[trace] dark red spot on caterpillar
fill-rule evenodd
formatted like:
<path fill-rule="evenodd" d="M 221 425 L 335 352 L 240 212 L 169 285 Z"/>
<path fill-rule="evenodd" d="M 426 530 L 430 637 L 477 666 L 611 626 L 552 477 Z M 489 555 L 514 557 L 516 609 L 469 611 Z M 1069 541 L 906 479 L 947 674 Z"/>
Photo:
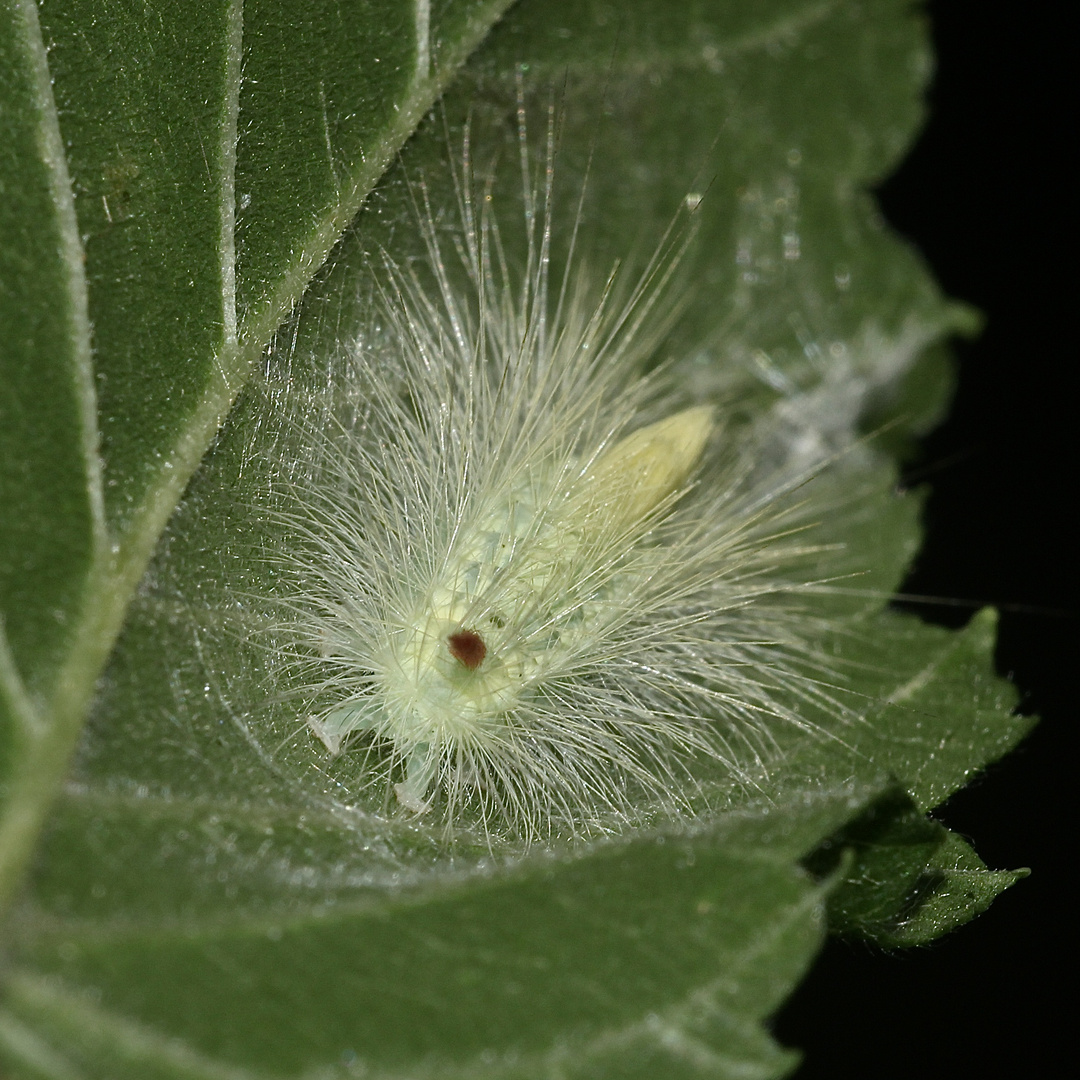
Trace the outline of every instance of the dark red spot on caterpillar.
<path fill-rule="evenodd" d="M 448 645 L 451 655 L 470 670 L 475 670 L 483 661 L 487 652 L 487 648 L 481 636 L 473 630 L 463 629 L 448 636 Z"/>

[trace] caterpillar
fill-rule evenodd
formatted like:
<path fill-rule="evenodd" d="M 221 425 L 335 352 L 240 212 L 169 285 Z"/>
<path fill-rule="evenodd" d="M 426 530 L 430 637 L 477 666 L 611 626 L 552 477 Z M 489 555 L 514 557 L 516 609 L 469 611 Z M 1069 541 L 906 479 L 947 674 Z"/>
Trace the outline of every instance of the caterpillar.
<path fill-rule="evenodd" d="M 767 757 L 777 727 L 816 731 L 803 705 L 841 715 L 834 672 L 815 646 L 818 623 L 803 607 L 822 549 L 800 490 L 823 464 L 777 453 L 778 429 L 740 426 L 729 402 L 688 400 L 675 364 L 656 363 L 657 344 L 676 315 L 681 239 L 665 244 L 634 279 L 619 264 L 598 281 L 571 249 L 555 288 L 552 270 L 554 139 L 550 131 L 541 184 L 533 184 L 524 118 L 519 116 L 525 212 L 520 223 L 501 218 L 489 178 L 476 181 L 465 134 L 454 227 L 432 211 L 423 177 L 412 188 L 424 258 L 406 265 L 376 253 L 367 326 L 341 349 L 332 376 L 288 415 L 304 450 L 276 489 L 275 538 L 263 557 L 276 582 L 272 636 L 298 718 L 292 737 L 328 763 L 350 761 L 352 797 L 454 829 L 477 829 L 486 839 L 579 836 L 617 830 L 659 814 L 686 814 L 703 804 L 705 776 L 748 780 Z M 524 265 L 515 267 L 502 238 L 508 228 L 524 229 Z"/>

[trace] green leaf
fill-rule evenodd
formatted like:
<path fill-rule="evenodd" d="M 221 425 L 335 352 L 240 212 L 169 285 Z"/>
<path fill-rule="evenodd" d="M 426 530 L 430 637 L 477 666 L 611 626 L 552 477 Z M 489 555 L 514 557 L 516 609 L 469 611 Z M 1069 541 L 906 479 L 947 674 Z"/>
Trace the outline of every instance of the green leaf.
<path fill-rule="evenodd" d="M 86 264 L 107 511 L 112 532 L 119 538 L 134 528 L 166 471 L 186 468 L 177 457 L 208 397 L 228 400 L 227 381 L 243 379 L 236 348 L 233 291 L 232 187 L 240 73 L 241 7 L 223 0 L 151 13 L 133 4 L 80 0 L 70 4 L 43 6 L 40 18 L 55 100 L 55 122 L 61 126 Z"/>
<path fill-rule="evenodd" d="M 336 5 L 306 5 L 288 50 L 289 70 L 273 36 L 294 19 L 290 5 L 219 0 L 149 9 L 145 5 L 84 0 L 39 9 L 29 0 L 4 5 L 2 231 L 3 309 L 0 506 L 0 766 L 10 781 L 0 792 L 0 904 L 14 890 L 89 708 L 94 686 L 162 529 L 256 359 L 392 156 L 508 0 L 445 7 L 432 22 L 427 4 L 389 3 L 368 12 L 385 29 L 342 35 Z M 312 93 L 320 96 L 319 154 L 297 158 L 298 131 L 310 134 Z M 382 56 L 356 49 L 381 51 L 391 24 L 396 48 Z M 266 224 L 285 199 L 293 217 Z M 237 199 L 238 176 L 252 191 Z"/>
<path fill-rule="evenodd" d="M 922 944 L 982 913 L 996 894 L 1025 875 L 1026 871 L 988 872 L 967 844 L 925 815 L 987 765 L 1003 755 L 1030 731 L 1033 719 L 1012 714 L 1016 689 L 992 672 L 995 614 L 987 609 L 960 632 L 929 626 L 910 616 L 884 611 L 851 624 L 831 648 L 853 674 L 847 688 L 862 697 L 863 705 L 831 743 L 808 742 L 792 750 L 786 762 L 791 776 L 804 778 L 851 775 L 864 779 L 886 772 L 900 784 L 810 855 L 806 865 L 819 876 L 839 871 L 845 855 L 853 856 L 829 902 L 829 926 L 842 933 L 868 937 L 883 945 Z M 966 879 L 950 875 L 961 846 L 974 862 L 955 864 L 955 869 L 971 871 Z"/>
<path fill-rule="evenodd" d="M 200 915 L 168 929 L 133 906 L 112 925 L 73 936 L 70 922 L 49 920 L 32 929 L 36 970 L 63 976 L 59 984 L 22 970 L 14 979 L 10 1008 L 23 1025 L 43 1029 L 84 1068 L 102 1052 L 117 1056 L 132 1020 L 140 1031 L 169 1031 L 210 1060 L 253 1068 L 257 1075 L 298 1075 L 356 1054 L 372 1075 L 531 1076 L 561 1066 L 572 1076 L 607 1075 L 765 1076 L 781 1075 L 792 1060 L 770 1044 L 756 1023 L 777 1006 L 816 950 L 821 934 L 821 893 L 793 866 L 793 856 L 850 814 L 860 799 L 851 790 L 824 798 L 804 791 L 774 812 L 729 813 L 704 831 L 603 845 L 583 858 L 531 859 L 476 878 L 443 871 L 417 887 L 392 888 L 308 881 L 309 902 L 272 915 L 235 914 L 245 906 L 240 895 L 232 914 Z M 262 837 L 263 856 L 283 869 L 295 824 L 283 816 Z M 222 1007 L 235 972 L 261 991 Z M 103 993 L 88 1010 L 64 985 L 97 986 Z M 164 838 L 177 824 L 159 815 L 155 825 Z M 312 836 L 341 822 L 307 822 Z M 232 834 L 227 844 L 237 853 L 251 842 Z M 80 1049 L 91 1029 L 97 1029 L 92 1052 Z M 234 811 L 230 824 L 248 816 Z"/>
<path fill-rule="evenodd" d="M 829 928 L 846 935 L 869 938 L 886 948 L 927 944 L 985 911 L 999 893 L 1030 873 L 1026 870 L 990 872 L 965 840 L 919 813 L 909 798 L 900 789 L 887 793 L 810 855 L 805 864 L 819 877 L 840 873 L 841 881 L 828 898 Z"/>
<path fill-rule="evenodd" d="M 298 15 L 294 4 L 262 2 L 244 7 L 244 64 L 236 170 L 236 297 L 241 340 L 253 343 L 257 354 L 295 303 L 402 144 L 466 57 L 512 0 L 463 0 L 433 4 L 425 0 L 369 0 L 344 6 L 334 0 L 314 0 Z"/>
<path fill-rule="evenodd" d="M 86 281 L 61 132 L 58 128 L 45 49 L 32 3 L 5 5 L 0 20 L 0 94 L 4 103 L 0 118 L 0 305 L 5 335 L 0 348 L 0 787 L 0 798 L 15 808 L 0 819 L 0 902 L 9 894 L 32 847 L 52 786 L 59 778 L 83 716 L 70 691 L 73 682 L 95 678 L 109 648 L 87 648 L 81 627 L 97 622 L 94 595 L 107 554 L 101 472 L 98 457 Z"/>
<path fill-rule="evenodd" d="M 925 624 L 915 617 L 885 610 L 854 620 L 831 640 L 829 648 L 848 677 L 843 686 L 860 703 L 843 727 L 833 729 L 836 739 L 804 741 L 792 749 L 787 758 L 793 774 L 811 778 L 834 768 L 845 768 L 853 775 L 865 776 L 874 770 L 896 777 L 922 812 L 935 808 L 988 764 L 1005 754 L 1031 729 L 1033 719 L 1011 713 L 1017 694 L 1008 681 L 993 674 L 992 661 L 996 615 L 988 609 L 975 616 L 968 626 L 956 632 Z"/>
<path fill-rule="evenodd" d="M 5 334 L 0 357 L 3 397 L 0 401 L 0 454 L 5 467 L 0 472 L 0 532 L 0 607 L 4 620 L 0 635 L 8 723 L 25 727 L 35 723 L 32 695 L 49 691 L 72 630 L 63 615 L 81 608 L 83 586 L 102 544 L 103 528 L 86 286 L 62 140 L 52 105 L 47 61 L 32 5 L 5 6 L 0 34 L 0 208 L 0 308 Z M 21 738 L 17 727 L 7 731 L 5 741 Z"/>
<path fill-rule="evenodd" d="M 937 417 L 951 385 L 941 340 L 974 325 L 972 314 L 944 301 L 915 254 L 884 230 L 865 191 L 893 167 L 916 130 L 930 60 L 921 24 L 900 0 L 775 0 L 755 4 L 526 1 L 497 27 L 361 210 L 363 200 L 457 65 L 498 15 L 500 4 L 211 4 L 158 11 L 82 0 L 62 8 L 5 7 L 1 179 L 2 304 L 27 326 L 3 346 L 3 498 L 28 509 L 0 524 L 0 586 L 8 633 L 0 658 L 7 786 L 1 789 L 0 878 L 10 893 L 36 840 L 35 864 L 8 925 L 0 1059 L 16 1077 L 281 1079 L 286 1077 L 782 1077 L 795 1063 L 762 1026 L 807 968 L 828 925 L 890 944 L 920 944 L 977 914 L 1018 874 L 989 872 L 970 848 L 924 814 L 1024 735 L 1010 686 L 993 675 L 990 613 L 955 635 L 883 608 L 918 545 L 918 499 L 896 494 L 894 454 Z M 289 349 L 297 378 L 364 325 L 370 251 L 384 247 L 402 264 L 423 251 L 416 227 L 417 176 L 437 215 L 458 206 L 452 170 L 468 122 L 474 162 L 500 162 L 493 197 L 514 202 L 519 84 L 532 142 L 543 142 L 547 103 L 561 116 L 554 213 L 556 266 L 580 213 L 577 253 L 602 274 L 616 258 L 647 259 L 688 193 L 705 194 L 679 275 L 685 303 L 662 352 L 691 387 L 739 401 L 735 426 L 777 416 L 795 393 L 840 459 L 814 482 L 815 543 L 835 549 L 810 613 L 837 673 L 801 730 L 781 726 L 742 781 L 710 776 L 702 816 L 618 839 L 502 851 L 447 842 L 424 824 L 372 815 L 340 799 L 306 746 L 279 746 L 258 733 L 273 670 L 234 630 L 238 595 L 264 586 L 252 548 L 260 509 L 245 502 L 252 450 L 275 438 L 269 392 L 258 382 L 217 430 L 274 329 L 300 304 L 269 364 L 272 375 Z M 38 829 L 125 613 L 127 622 L 96 694 L 74 767 L 40 839 Z M 141 588 L 134 589 L 170 514 L 172 518 Z"/>
<path fill-rule="evenodd" d="M 821 877 L 833 873 L 846 861 L 841 883 L 829 896 L 830 926 L 843 933 L 880 939 L 892 930 L 930 863 L 946 839 L 946 830 L 920 813 L 904 791 L 897 789 L 886 793 L 814 852 L 807 860 L 808 867 Z"/>
<path fill-rule="evenodd" d="M 907 909 L 888 937 L 881 939 L 883 944 L 901 946 L 922 945 L 930 942 L 986 910 L 998 894 L 1030 873 L 1026 868 L 1013 871 L 990 871 L 966 841 L 951 831 L 928 862 L 907 903 Z"/>

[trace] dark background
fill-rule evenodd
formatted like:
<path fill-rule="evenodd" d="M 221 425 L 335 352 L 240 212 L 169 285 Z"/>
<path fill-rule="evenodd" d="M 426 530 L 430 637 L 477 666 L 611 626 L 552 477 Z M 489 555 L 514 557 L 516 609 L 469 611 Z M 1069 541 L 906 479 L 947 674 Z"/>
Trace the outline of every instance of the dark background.
<path fill-rule="evenodd" d="M 1047 0 L 1027 4 L 944 1 L 928 5 L 938 61 L 927 126 L 903 167 L 878 192 L 886 218 L 921 250 L 947 293 L 981 308 L 988 320 L 979 340 L 955 344 L 961 378 L 951 417 L 926 443 L 908 478 L 933 484 L 926 512 L 927 544 L 906 586 L 908 592 L 994 603 L 1002 611 L 997 670 L 1012 677 L 1022 694 L 1021 711 L 1041 715 L 1042 723 L 1019 749 L 949 801 L 936 816 L 972 840 L 990 868 L 1032 867 L 1032 875 L 1001 896 L 986 914 L 928 949 L 889 953 L 864 944 L 830 941 L 813 972 L 773 1023 L 777 1038 L 806 1052 L 796 1080 L 933 1080 L 938 1077 L 1052 1077 L 1070 1069 L 1073 1020 L 1063 992 L 1073 980 L 1075 911 L 1065 911 L 1064 874 L 1074 848 L 1075 684 L 1080 665 L 1077 531 L 1066 516 L 1077 505 L 1080 425 L 1075 328 L 1066 328 L 1078 288 L 1075 178 L 1064 157 L 1075 141 L 1076 122 L 1066 77 L 1066 51 L 1073 39 L 1071 6 Z M 952 626 L 966 622 L 972 608 L 922 607 L 923 616 Z"/>

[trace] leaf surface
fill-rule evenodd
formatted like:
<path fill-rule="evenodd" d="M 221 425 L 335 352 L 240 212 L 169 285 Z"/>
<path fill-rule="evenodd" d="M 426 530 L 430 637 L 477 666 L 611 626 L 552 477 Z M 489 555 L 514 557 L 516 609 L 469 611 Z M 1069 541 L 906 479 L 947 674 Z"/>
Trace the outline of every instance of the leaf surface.
<path fill-rule="evenodd" d="M 358 67 L 355 48 L 373 46 L 363 29 L 341 44 L 335 5 L 307 6 L 298 23 L 305 31 L 287 52 L 294 79 L 267 38 L 296 14 L 290 5 L 217 0 L 162 7 L 88 0 L 41 6 L 25 0 L 4 7 L 4 64 L 2 265 L 5 339 L 2 345 L 0 534 L 0 766 L 13 780 L 0 791 L 0 903 L 14 890 L 88 711 L 96 682 L 162 529 L 257 358 L 403 140 L 505 5 L 504 0 L 446 7 L 432 20 L 427 4 L 383 4 L 380 17 L 397 28 L 385 75 L 372 74 L 373 54 Z M 323 129 L 320 159 L 297 158 L 293 131 L 309 128 L 312 86 L 327 104 L 354 101 L 353 116 Z M 237 235 L 249 262 L 262 265 L 237 307 Z M 264 208 L 287 199 L 293 216 L 271 228 L 257 223 Z M 255 207 L 236 197 L 236 176 L 261 178 Z M 318 179 L 318 161 L 336 161 L 333 187 Z M 238 321 L 253 305 L 261 313 L 256 321 Z M 254 45 L 244 35 L 245 18 L 255 27 Z M 241 102 L 241 67 L 249 90 Z"/>
<path fill-rule="evenodd" d="M 1016 874 L 988 871 L 965 843 L 924 815 L 1024 735 L 1010 686 L 992 674 L 992 615 L 953 635 L 883 607 L 918 545 L 918 499 L 896 494 L 894 456 L 938 417 L 950 387 L 940 341 L 975 324 L 971 314 L 944 301 L 915 254 L 884 230 L 865 191 L 894 165 L 916 130 L 930 58 L 920 23 L 896 0 L 725 4 L 524 2 L 497 27 L 385 177 L 325 266 L 334 243 L 421 114 L 498 10 L 493 4 L 403 4 L 203 5 L 162 13 L 83 1 L 44 13 L 35 45 L 23 20 L 12 37 L 14 112 L 15 180 L 33 204 L 33 235 L 3 217 L 5 259 L 27 259 L 37 236 L 68 236 L 87 256 L 34 261 L 33 302 L 63 313 L 50 389 L 26 424 L 63 432 L 37 475 L 12 489 L 30 505 L 42 484 L 69 493 L 57 590 L 77 618 L 99 571 L 116 598 L 90 634 L 103 660 L 125 610 L 128 620 L 98 691 L 73 771 L 41 838 L 28 887 L 12 918 L 0 1053 L 15 1076 L 213 1078 L 782 1077 L 795 1063 L 763 1026 L 811 961 L 827 925 L 889 944 L 921 943 L 979 913 Z M 869 433 L 815 481 L 815 542 L 836 551 L 814 615 L 836 670 L 805 730 L 781 729 L 742 782 L 712 777 L 708 813 L 620 839 L 495 852 L 356 807 L 295 738 L 287 747 L 257 735 L 273 665 L 227 628 L 243 589 L 260 586 L 244 464 L 274 418 L 263 382 L 244 395 L 179 504 L 139 591 L 131 593 L 165 521 L 269 335 L 303 297 L 266 369 L 326 356 L 365 325 L 372 253 L 384 249 L 402 264 L 418 254 L 417 199 L 450 214 L 465 128 L 477 168 L 495 167 L 493 198 L 515 199 L 519 85 L 532 146 L 543 142 L 548 103 L 559 118 L 554 263 L 580 214 L 577 255 L 603 274 L 615 258 L 647 259 L 688 195 L 700 201 L 695 235 L 678 269 L 685 302 L 663 349 L 690 387 L 738 397 L 750 426 L 799 399 L 792 430 L 814 429 L 836 452 Z M 13 732 L 8 761 L 21 761 L 30 635 L 43 610 L 29 603 L 0 667 Z M 70 426 L 87 394 L 92 349 L 105 479 L 93 504 L 94 421 Z M 67 148 L 68 194 L 40 148 L 59 131 Z M 91 694 L 85 674 L 70 705 L 68 746 Z M 67 755 L 58 742 L 47 775 L 58 782 Z M 51 72 L 56 103 L 45 108 L 41 72 Z M 2 794 L 21 813 L 19 788 Z"/>

